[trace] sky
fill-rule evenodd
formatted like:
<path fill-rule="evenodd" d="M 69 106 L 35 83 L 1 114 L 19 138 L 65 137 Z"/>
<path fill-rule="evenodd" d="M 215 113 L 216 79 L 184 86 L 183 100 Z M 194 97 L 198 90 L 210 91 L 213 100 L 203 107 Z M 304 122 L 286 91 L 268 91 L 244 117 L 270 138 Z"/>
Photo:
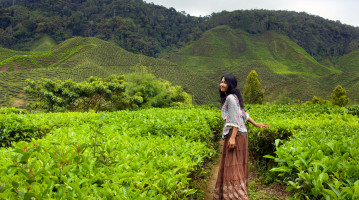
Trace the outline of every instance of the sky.
<path fill-rule="evenodd" d="M 316 15 L 327 19 L 337 21 L 338 19 L 341 23 L 359 27 L 359 0 L 145 0 L 145 2 L 164 6 L 168 8 L 173 7 L 179 12 L 184 11 L 188 14 L 194 16 L 205 16 L 210 15 L 214 12 L 216 13 L 224 10 L 228 11 L 257 9 L 278 10 L 285 10 L 290 11 L 305 12 L 309 14 Z"/>

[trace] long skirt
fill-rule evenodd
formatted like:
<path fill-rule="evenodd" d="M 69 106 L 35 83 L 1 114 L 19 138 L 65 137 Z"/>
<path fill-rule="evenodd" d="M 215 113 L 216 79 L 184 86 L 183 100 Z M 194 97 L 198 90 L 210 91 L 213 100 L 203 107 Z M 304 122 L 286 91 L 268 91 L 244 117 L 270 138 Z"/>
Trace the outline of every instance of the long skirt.
<path fill-rule="evenodd" d="M 228 144 L 231 132 L 225 137 L 222 153 L 216 184 L 213 197 L 214 200 L 249 200 L 248 193 L 248 137 L 247 133 L 238 132 L 235 139 L 235 149 L 228 149 Z"/>

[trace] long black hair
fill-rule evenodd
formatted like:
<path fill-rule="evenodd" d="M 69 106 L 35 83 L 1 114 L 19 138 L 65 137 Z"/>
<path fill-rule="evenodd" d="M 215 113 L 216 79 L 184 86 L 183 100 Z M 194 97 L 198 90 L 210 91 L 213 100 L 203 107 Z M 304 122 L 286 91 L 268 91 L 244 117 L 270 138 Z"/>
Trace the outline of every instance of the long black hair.
<path fill-rule="evenodd" d="M 223 105 L 226 99 L 229 94 L 233 94 L 237 96 L 238 97 L 239 103 L 242 109 L 244 109 L 244 104 L 243 100 L 242 95 L 239 89 L 237 89 L 237 79 L 231 74 L 226 74 L 222 76 L 221 79 L 222 80 L 224 76 L 225 81 L 228 86 L 227 92 L 221 92 L 221 90 L 219 87 L 219 91 L 221 99 L 221 104 Z"/>

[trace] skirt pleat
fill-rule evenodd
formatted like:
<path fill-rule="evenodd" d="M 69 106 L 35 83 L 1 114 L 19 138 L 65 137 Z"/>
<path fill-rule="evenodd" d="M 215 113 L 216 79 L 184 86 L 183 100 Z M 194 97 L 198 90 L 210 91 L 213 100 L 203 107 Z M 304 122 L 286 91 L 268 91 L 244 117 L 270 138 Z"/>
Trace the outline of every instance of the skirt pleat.
<path fill-rule="evenodd" d="M 249 200 L 248 193 L 248 137 L 247 133 L 238 132 L 235 139 L 235 149 L 229 149 L 228 144 L 231 132 L 229 133 L 224 142 L 218 175 L 214 193 L 213 198 L 215 200 Z"/>

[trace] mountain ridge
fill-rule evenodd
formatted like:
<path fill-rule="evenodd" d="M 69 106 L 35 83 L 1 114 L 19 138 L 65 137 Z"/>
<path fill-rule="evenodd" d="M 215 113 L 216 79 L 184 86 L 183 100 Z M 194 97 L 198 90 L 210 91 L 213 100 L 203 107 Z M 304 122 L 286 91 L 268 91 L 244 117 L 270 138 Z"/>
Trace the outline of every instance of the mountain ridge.
<path fill-rule="evenodd" d="M 18 50 L 30 50 L 33 41 L 37 40 L 45 35 L 51 36 L 58 44 L 68 39 L 76 36 L 87 37 L 96 37 L 108 41 L 114 42 L 128 51 L 154 57 L 185 46 L 201 37 L 204 32 L 221 25 L 227 25 L 235 29 L 239 28 L 251 34 L 263 33 L 269 31 L 275 31 L 287 36 L 303 48 L 318 61 L 327 56 L 334 63 L 336 58 L 359 49 L 359 27 L 349 26 L 336 21 L 329 20 L 302 12 L 263 10 L 239 10 L 230 12 L 224 11 L 201 17 L 196 17 L 177 11 L 173 8 L 168 8 L 139 0 L 117 0 L 101 1 L 85 0 L 79 1 L 65 0 L 61 1 L 35 0 L 30 1 L 22 0 L 13 1 L 9 0 L 0 0 L 0 14 L 1 18 L 0 27 L 0 46 Z"/>
<path fill-rule="evenodd" d="M 303 13 L 287 11 L 253 10 L 224 11 L 203 17 L 195 17 L 178 12 L 174 9 L 147 3 L 141 0 L 118 0 L 102 1 L 84 0 L 80 2 L 67 0 L 53 2 L 36 0 L 31 1 L 21 0 L 14 2 L 7 0 L 0 0 L 0 46 L 27 51 L 17 51 L 0 48 L 0 68 L 2 77 L 0 88 L 6 95 L 4 102 L 8 102 L 18 94 L 23 83 L 24 77 L 37 78 L 44 76 L 66 78 L 71 78 L 79 81 L 90 75 L 104 76 L 113 73 L 131 73 L 141 66 L 145 66 L 157 76 L 179 85 L 194 96 L 194 101 L 199 104 L 218 104 L 217 88 L 220 76 L 225 73 L 234 73 L 239 79 L 242 90 L 245 78 L 251 70 L 257 70 L 262 86 L 266 90 L 265 97 L 268 102 L 287 103 L 296 100 L 310 100 L 314 95 L 330 100 L 330 94 L 336 85 L 341 84 L 348 91 L 348 95 L 354 102 L 358 102 L 359 96 L 353 92 L 358 90 L 359 48 L 359 28 L 346 25 Z M 48 70 L 58 71 L 58 76 Z"/>

